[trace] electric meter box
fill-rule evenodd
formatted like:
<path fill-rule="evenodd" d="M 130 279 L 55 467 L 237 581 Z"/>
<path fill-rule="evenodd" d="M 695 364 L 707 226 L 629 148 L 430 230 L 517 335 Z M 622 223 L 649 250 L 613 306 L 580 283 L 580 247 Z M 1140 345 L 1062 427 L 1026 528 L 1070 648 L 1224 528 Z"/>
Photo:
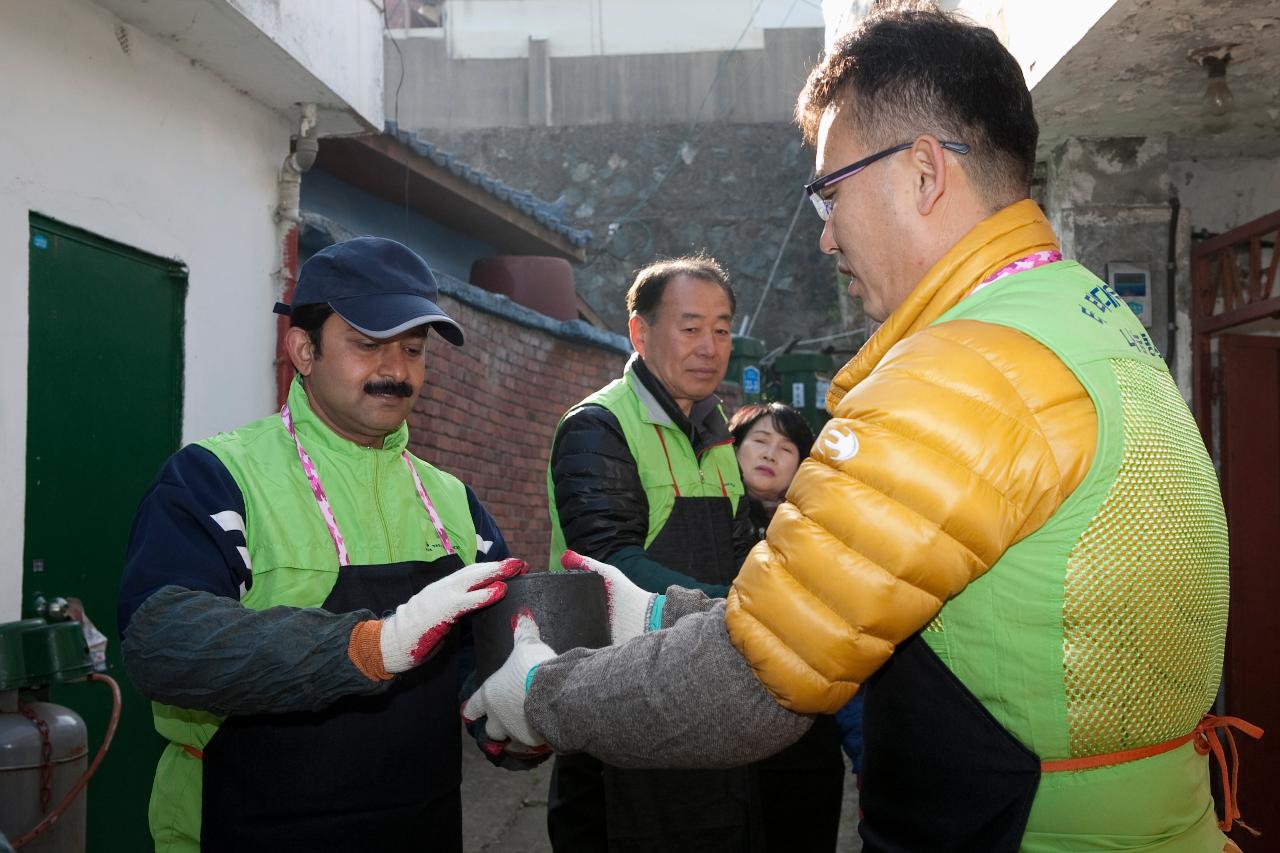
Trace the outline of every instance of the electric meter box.
<path fill-rule="evenodd" d="M 1116 294 L 1133 312 L 1145 327 L 1151 328 L 1152 324 L 1150 291 L 1151 287 L 1149 266 L 1126 262 L 1109 262 L 1106 266 L 1107 283 Z"/>

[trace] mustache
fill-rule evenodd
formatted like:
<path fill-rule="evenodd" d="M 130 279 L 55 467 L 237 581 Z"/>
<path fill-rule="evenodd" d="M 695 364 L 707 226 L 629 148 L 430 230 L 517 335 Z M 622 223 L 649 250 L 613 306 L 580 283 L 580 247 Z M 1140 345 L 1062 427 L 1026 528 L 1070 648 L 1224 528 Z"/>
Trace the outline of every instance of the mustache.
<path fill-rule="evenodd" d="M 413 396 L 414 390 L 408 383 L 388 381 L 368 382 L 362 387 L 365 393 L 373 395 L 387 395 L 408 398 Z"/>

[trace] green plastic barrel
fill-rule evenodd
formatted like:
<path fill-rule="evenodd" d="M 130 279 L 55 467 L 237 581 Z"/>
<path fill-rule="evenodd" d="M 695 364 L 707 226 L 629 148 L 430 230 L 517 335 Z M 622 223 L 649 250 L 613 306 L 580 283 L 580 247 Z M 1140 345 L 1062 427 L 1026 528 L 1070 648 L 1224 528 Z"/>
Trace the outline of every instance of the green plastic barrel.
<path fill-rule="evenodd" d="M 763 340 L 745 336 L 734 336 L 726 381 L 739 383 L 743 390 L 743 404 L 757 402 L 763 398 L 764 386 L 763 370 L 760 366 L 760 361 L 767 349 Z"/>
<path fill-rule="evenodd" d="M 825 398 L 829 380 L 823 377 L 829 376 L 832 368 L 832 359 L 830 355 L 818 352 L 802 352 L 786 353 L 778 356 L 772 366 L 777 378 L 775 399 L 792 406 L 802 413 L 816 434 L 825 424 L 829 416 L 825 409 Z"/>

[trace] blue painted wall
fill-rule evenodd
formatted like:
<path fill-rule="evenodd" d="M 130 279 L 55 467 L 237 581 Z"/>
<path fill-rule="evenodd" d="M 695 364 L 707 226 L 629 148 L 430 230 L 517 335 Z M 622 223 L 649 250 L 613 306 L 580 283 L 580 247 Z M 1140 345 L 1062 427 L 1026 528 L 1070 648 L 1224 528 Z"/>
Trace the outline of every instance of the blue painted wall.
<path fill-rule="evenodd" d="M 300 205 L 303 212 L 314 213 L 334 221 L 357 235 L 373 235 L 385 237 L 404 243 L 424 257 L 432 268 L 465 282 L 469 280 L 470 269 L 474 260 L 499 254 L 494 246 L 444 226 L 434 221 L 368 194 L 343 182 L 316 167 L 303 176 Z"/>

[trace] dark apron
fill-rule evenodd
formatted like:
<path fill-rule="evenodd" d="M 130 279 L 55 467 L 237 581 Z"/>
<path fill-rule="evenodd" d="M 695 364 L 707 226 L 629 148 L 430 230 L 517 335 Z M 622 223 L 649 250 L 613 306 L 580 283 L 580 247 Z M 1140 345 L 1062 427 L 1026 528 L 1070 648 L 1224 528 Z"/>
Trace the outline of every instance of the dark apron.
<path fill-rule="evenodd" d="M 462 849 L 460 792 L 461 762 L 458 729 L 457 632 L 449 632 L 434 655 L 413 670 L 397 676 L 389 690 L 376 696 L 346 696 L 322 711 L 228 717 L 204 750 L 201 846 L 203 853 L 299 850 L 315 851 L 396 850 L 410 846 L 457 851 Z M 429 584 L 463 567 L 458 555 L 449 555 L 428 563 L 417 561 L 386 565 L 344 566 L 322 608 L 337 614 L 366 609 L 378 614 L 390 611 Z"/>
<path fill-rule="evenodd" d="M 675 498 L 671 512 L 659 533 L 645 550 L 648 556 L 665 567 L 689 576 L 701 583 L 728 585 L 732 583 L 740 568 L 734 557 L 733 522 L 732 503 L 728 497 L 680 497 Z"/>
<path fill-rule="evenodd" d="M 754 766 L 761 799 L 763 823 L 767 847 L 771 851 L 804 851 L 808 853 L 830 852 L 836 850 L 847 772 L 841 747 L 841 734 L 835 716 L 817 714 L 813 724 L 800 739 L 780 752 L 756 762 Z M 763 540 L 772 516 L 759 501 L 746 497 L 757 541 Z"/>
<path fill-rule="evenodd" d="M 865 685 L 864 723 L 865 749 L 860 781 L 860 805 L 863 815 L 859 828 L 865 853 L 943 853 L 967 851 L 981 853 L 1014 853 L 1019 849 L 1040 777 L 1040 760 L 1002 726 L 917 634 L 899 646 L 893 656 Z"/>
<path fill-rule="evenodd" d="M 840 732 L 834 716 L 818 715 L 809 729 L 799 740 L 779 753 L 761 760 L 754 765 L 762 802 L 762 816 L 768 847 L 770 851 L 806 851 L 810 853 L 836 850 L 844 787 L 847 773 L 840 745 Z"/>
<path fill-rule="evenodd" d="M 757 779 L 751 767 L 716 770 L 691 770 L 679 769 L 635 770 L 604 766 L 609 851 L 762 851 L 766 849 Z M 645 550 L 649 557 L 702 583 L 730 584 L 739 569 L 734 559 L 732 504 L 727 497 L 677 497 L 663 529 Z"/>

